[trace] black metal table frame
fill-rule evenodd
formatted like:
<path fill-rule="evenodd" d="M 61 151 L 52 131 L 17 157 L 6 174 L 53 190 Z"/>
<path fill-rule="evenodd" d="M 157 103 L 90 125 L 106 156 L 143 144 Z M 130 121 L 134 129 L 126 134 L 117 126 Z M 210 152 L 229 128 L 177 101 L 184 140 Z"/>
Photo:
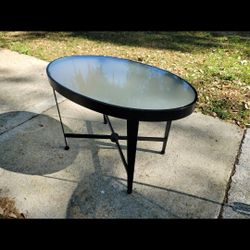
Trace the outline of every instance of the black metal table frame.
<path fill-rule="evenodd" d="M 166 147 L 169 133 L 172 121 L 167 121 L 165 131 L 164 137 L 148 137 L 138 136 L 139 120 L 131 119 L 127 119 L 127 136 L 121 136 L 116 133 L 115 132 L 108 116 L 104 114 L 103 115 L 104 124 L 108 124 L 111 131 L 111 135 L 97 134 L 89 134 L 69 133 L 65 133 L 61 115 L 55 91 L 53 88 L 53 92 L 60 121 L 65 143 L 65 150 L 69 149 L 68 143 L 66 138 L 70 137 L 71 138 L 77 138 L 100 139 L 109 139 L 116 144 L 122 161 L 127 173 L 127 193 L 130 194 L 132 193 L 133 182 L 134 172 L 135 159 L 136 155 L 136 149 L 137 141 L 150 141 L 163 142 L 162 149 L 160 152 L 161 154 L 165 154 Z M 126 160 L 118 140 L 127 140 L 127 162 Z"/>
<path fill-rule="evenodd" d="M 142 109 L 119 106 L 107 103 L 97 100 L 76 92 L 64 86 L 55 80 L 51 75 L 49 71 L 50 65 L 55 61 L 62 58 L 58 58 L 47 65 L 46 72 L 51 86 L 52 86 L 57 108 L 58 113 L 65 141 L 65 150 L 69 149 L 66 138 L 70 137 L 72 138 L 109 139 L 117 145 L 121 158 L 127 172 L 127 192 L 128 194 L 132 193 L 132 189 L 133 181 L 137 140 L 146 141 L 154 141 L 163 142 L 161 153 L 164 154 L 172 121 L 183 118 L 191 114 L 195 108 L 195 104 L 198 98 L 197 92 L 193 86 L 185 80 L 178 76 L 170 72 L 169 73 L 188 84 L 194 92 L 194 100 L 190 103 L 184 106 L 168 109 Z M 55 91 L 72 101 L 84 107 L 103 114 L 104 122 L 108 124 L 111 131 L 111 135 L 91 134 L 81 134 L 65 133 Z M 166 122 L 165 134 L 164 137 L 144 137 L 138 136 L 139 121 L 143 121 L 158 122 L 156 121 Z M 111 116 L 127 120 L 127 136 L 121 136 L 115 133 L 108 116 Z M 119 144 L 119 140 L 127 140 L 127 160 L 126 160 Z M 145 65 L 145 64 L 127 59 L 123 59 L 109 56 L 100 56 L 108 58 L 123 60 Z M 77 55 L 75 56 L 68 56 L 71 57 L 84 57 L 90 55 Z M 154 66 L 147 65 L 148 67 L 160 69 Z M 68 57 L 63 57 L 62 59 L 67 58 Z M 167 72 L 169 71 L 165 70 L 163 71 Z"/>

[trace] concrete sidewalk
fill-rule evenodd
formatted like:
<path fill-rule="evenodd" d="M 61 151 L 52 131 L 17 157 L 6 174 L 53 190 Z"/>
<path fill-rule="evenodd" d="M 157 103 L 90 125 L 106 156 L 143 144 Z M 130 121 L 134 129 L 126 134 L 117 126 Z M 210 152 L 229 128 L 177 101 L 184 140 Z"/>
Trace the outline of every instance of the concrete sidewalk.
<path fill-rule="evenodd" d="M 157 153 L 161 148 L 161 143 L 155 142 L 139 142 L 135 167 L 134 190 L 131 195 L 126 195 L 126 173 L 114 144 L 107 140 L 69 139 L 70 151 L 63 150 L 64 142 L 51 88 L 48 82 L 45 70 L 47 62 L 31 57 L 6 50 L 0 50 L 0 196 L 13 198 L 18 209 L 28 218 L 216 218 L 220 217 L 235 218 L 240 216 L 249 217 L 250 212 L 250 189 L 247 184 L 250 167 L 247 151 L 249 150 L 249 132 L 245 135 L 242 151 L 243 160 L 237 161 L 244 132 L 239 127 L 199 113 L 194 113 L 188 117 L 174 122 L 170 134 L 166 154 L 162 155 Z M 67 131 L 84 133 L 110 133 L 108 127 L 102 123 L 102 115 L 89 110 L 60 97 L 60 108 L 62 112 L 62 117 Z M 150 123 L 142 122 L 138 131 L 140 135 L 163 136 L 165 123 Z M 117 133 L 126 134 L 126 122 L 120 119 L 110 118 Z M 124 153 L 127 147 L 123 144 Z"/>

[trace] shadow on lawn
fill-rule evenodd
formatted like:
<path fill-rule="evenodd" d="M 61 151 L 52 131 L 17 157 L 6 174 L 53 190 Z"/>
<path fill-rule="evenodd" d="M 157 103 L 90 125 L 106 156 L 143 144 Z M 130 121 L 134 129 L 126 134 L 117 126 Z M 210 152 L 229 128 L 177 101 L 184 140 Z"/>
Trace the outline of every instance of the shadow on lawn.
<path fill-rule="evenodd" d="M 237 44 L 245 43 L 246 41 L 250 41 L 250 32 L 72 32 L 62 33 L 40 32 L 26 32 L 24 33 L 18 33 L 12 37 L 16 40 L 21 41 L 24 39 L 30 40 L 39 38 L 42 39 L 46 39 L 56 41 L 66 41 L 71 38 L 81 38 L 99 42 L 112 43 L 112 44 L 157 49 L 165 49 L 183 52 L 191 52 L 200 51 L 223 46 L 226 43 L 229 49 Z"/>

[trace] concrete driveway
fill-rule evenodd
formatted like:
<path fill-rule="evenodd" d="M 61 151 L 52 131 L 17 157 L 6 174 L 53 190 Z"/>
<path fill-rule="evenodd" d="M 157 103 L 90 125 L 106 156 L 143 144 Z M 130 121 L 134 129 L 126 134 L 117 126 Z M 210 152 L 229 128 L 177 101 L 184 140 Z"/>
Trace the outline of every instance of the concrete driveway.
<path fill-rule="evenodd" d="M 247 150 L 249 153 L 250 135 L 236 126 L 199 113 L 194 113 L 189 117 L 173 122 L 165 155 L 158 154 L 162 144 L 155 142 L 139 142 L 135 165 L 134 192 L 129 196 L 126 192 L 126 173 L 114 144 L 107 140 L 69 139 L 70 150 L 65 151 L 63 137 L 51 87 L 48 82 L 45 69 L 48 62 L 6 50 L 0 50 L 0 197 L 9 197 L 13 199 L 18 210 L 24 214 L 26 218 L 219 218 L 250 218 L 250 191 L 249 184 L 250 161 Z M 60 96 L 59 99 L 63 122 L 67 131 L 82 133 L 110 133 L 109 129 L 102 121 L 102 115 L 82 107 Z M 152 123 L 142 122 L 139 128 L 139 135 L 163 136 L 165 123 Z M 124 120 L 110 117 L 115 130 L 120 134 L 126 134 L 126 124 Z M 127 149 L 123 141 L 123 151 Z"/>

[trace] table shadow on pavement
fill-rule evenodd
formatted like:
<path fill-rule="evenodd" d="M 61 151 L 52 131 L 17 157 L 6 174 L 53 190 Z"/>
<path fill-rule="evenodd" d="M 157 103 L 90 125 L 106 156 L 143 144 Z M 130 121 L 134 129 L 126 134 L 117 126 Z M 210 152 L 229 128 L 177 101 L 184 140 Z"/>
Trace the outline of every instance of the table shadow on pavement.
<path fill-rule="evenodd" d="M 124 178 L 124 179 L 115 178 L 114 165 L 115 164 L 110 158 L 109 163 L 109 175 L 103 165 L 103 161 L 99 159 L 98 152 L 105 146 L 106 149 L 112 150 L 112 144 L 94 141 L 89 145 L 85 145 L 89 151 L 90 150 L 94 168 L 94 172 L 91 172 L 83 176 L 83 177 L 79 182 L 68 203 L 67 213 L 66 217 L 69 218 L 158 218 L 162 217 L 169 218 L 180 218 L 175 211 L 153 197 L 147 196 L 147 194 L 141 192 L 141 190 L 137 191 L 138 186 L 135 181 L 133 194 L 129 195 L 127 193 L 126 172 L 124 168 L 120 170 Z M 87 132 L 91 134 L 93 131 L 92 126 L 90 121 L 86 121 Z M 153 193 L 157 196 L 157 189 L 150 188 L 151 195 Z M 126 147 L 123 146 L 124 155 L 126 155 Z M 151 151 L 147 153 L 156 153 L 157 151 Z"/>
<path fill-rule="evenodd" d="M 9 171 L 32 175 L 41 175 L 50 174 L 61 170 L 72 164 L 78 153 L 78 150 L 74 150 L 68 151 L 64 150 L 64 141 L 60 123 L 59 121 L 51 117 L 45 115 L 22 111 L 17 111 L 0 114 L 0 119 L 8 117 L 12 118 L 14 113 L 19 116 L 31 117 L 31 119 L 0 135 L 0 167 Z M 64 125 L 64 127 L 67 132 L 71 132 L 71 129 Z"/>
<path fill-rule="evenodd" d="M 194 129 L 180 129 L 184 127 L 174 123 L 172 134 L 170 134 L 169 153 L 164 156 L 151 157 L 153 152 L 148 152 L 142 156 L 145 160 L 148 154 L 147 160 L 141 166 L 138 164 L 136 169 L 137 177 L 135 178 L 133 192 L 130 196 L 126 192 L 127 187 L 125 169 L 116 170 L 117 161 L 110 159 L 109 163 L 102 164 L 105 162 L 101 158 L 103 146 L 108 147 L 110 143 L 94 141 L 87 147 L 90 151 L 94 168 L 94 172 L 88 172 L 80 181 L 72 194 L 67 206 L 67 218 L 218 218 L 222 205 L 233 207 L 233 205 L 223 204 L 223 200 L 226 184 L 223 180 L 215 178 L 217 175 L 213 171 L 208 172 L 204 166 L 208 159 L 214 157 L 220 164 L 221 162 L 217 152 L 211 152 L 214 154 L 209 157 L 203 155 L 203 151 L 195 150 L 197 156 L 202 157 L 202 164 L 197 164 L 190 156 L 190 143 L 197 142 L 197 131 Z M 168 184 L 167 178 L 160 181 L 160 175 L 166 176 L 165 172 L 171 171 L 171 169 L 176 169 L 170 173 L 175 180 L 172 184 Z M 209 134 L 203 133 L 203 135 L 213 146 L 216 145 L 217 134 Z M 153 171 L 149 178 L 144 174 L 154 162 L 158 172 L 153 177 Z M 158 122 L 155 127 L 159 135 L 164 129 L 164 124 Z M 175 159 L 175 150 L 181 145 L 181 157 Z M 93 133 L 91 123 L 86 121 L 87 133 Z M 191 142 L 183 142 L 184 136 L 190 138 Z M 146 151 L 145 144 L 140 144 L 144 147 L 140 151 Z M 175 140 L 170 139 L 172 135 L 175 135 Z M 124 153 L 126 156 L 126 149 L 123 145 Z M 204 151 L 207 144 L 203 143 Z M 166 167 L 160 167 L 162 162 Z M 108 168 L 113 169 L 111 174 Z M 198 147 L 199 143 L 193 146 Z M 122 167 L 120 163 L 118 168 Z M 213 167 L 217 169 L 217 165 Z M 194 187 L 189 188 L 190 185 Z"/>

